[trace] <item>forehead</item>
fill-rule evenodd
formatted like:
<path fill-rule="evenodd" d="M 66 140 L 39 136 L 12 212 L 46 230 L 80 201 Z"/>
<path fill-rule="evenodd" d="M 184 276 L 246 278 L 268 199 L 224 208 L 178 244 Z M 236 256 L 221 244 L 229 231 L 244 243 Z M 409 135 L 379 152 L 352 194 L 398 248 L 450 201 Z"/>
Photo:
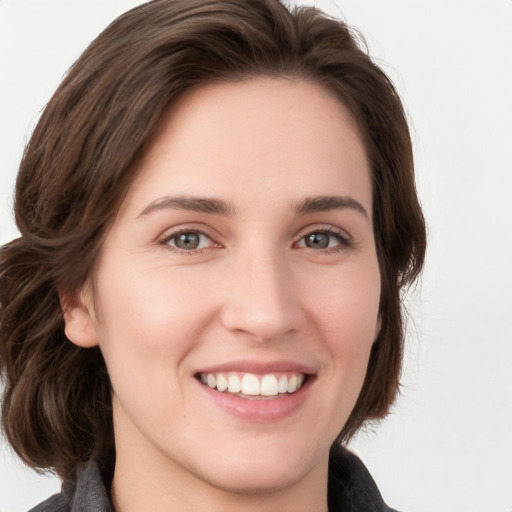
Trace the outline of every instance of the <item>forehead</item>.
<path fill-rule="evenodd" d="M 306 81 L 280 78 L 256 78 L 238 82 L 203 85 L 189 91 L 171 106 L 150 146 L 127 197 L 127 203 L 140 209 L 149 201 L 160 194 L 211 196 L 220 197 L 232 203 L 248 201 L 266 196 L 292 201 L 297 196 L 311 196 L 332 193 L 353 195 L 371 209 L 371 176 L 365 148 L 356 121 L 340 100 L 320 85 Z"/>

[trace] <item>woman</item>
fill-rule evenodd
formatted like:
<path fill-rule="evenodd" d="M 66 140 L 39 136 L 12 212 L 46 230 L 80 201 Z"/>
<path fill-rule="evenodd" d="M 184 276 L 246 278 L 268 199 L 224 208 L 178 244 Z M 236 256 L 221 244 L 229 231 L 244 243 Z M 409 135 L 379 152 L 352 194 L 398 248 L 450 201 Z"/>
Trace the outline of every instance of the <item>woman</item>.
<path fill-rule="evenodd" d="M 35 509 L 48 510 L 389 510 L 362 463 L 342 447 L 366 420 L 385 417 L 396 394 L 402 356 L 401 288 L 413 282 L 422 268 L 425 246 L 424 222 L 415 191 L 411 145 L 405 114 L 392 84 L 358 44 L 348 27 L 308 7 L 291 11 L 276 0 L 230 1 L 157 0 L 133 9 L 112 23 L 81 56 L 48 104 L 26 150 L 17 180 L 15 215 L 22 236 L 1 249 L 0 365 L 5 383 L 2 414 L 5 433 L 19 456 L 34 469 L 52 469 L 63 479 L 63 492 Z"/>

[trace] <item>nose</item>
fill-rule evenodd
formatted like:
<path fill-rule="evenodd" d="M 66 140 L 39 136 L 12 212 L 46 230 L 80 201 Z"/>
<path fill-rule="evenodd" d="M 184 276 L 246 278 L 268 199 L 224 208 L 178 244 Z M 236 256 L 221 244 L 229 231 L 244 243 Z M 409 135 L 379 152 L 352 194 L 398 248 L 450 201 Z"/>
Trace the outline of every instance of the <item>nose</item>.
<path fill-rule="evenodd" d="M 300 319 L 300 309 L 295 296 L 293 279 L 284 259 L 276 254 L 241 257 L 239 263 L 231 269 L 226 281 L 226 300 L 221 315 L 224 328 L 260 342 L 267 342 L 281 338 L 297 329 Z"/>

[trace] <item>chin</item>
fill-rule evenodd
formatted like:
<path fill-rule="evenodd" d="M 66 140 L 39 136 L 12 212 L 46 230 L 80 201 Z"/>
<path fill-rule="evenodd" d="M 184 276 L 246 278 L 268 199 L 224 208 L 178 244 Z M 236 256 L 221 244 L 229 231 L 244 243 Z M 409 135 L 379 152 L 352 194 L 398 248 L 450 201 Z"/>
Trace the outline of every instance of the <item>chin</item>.
<path fill-rule="evenodd" d="M 319 461 L 315 458 L 313 453 L 304 453 L 304 442 L 298 447 L 289 446 L 284 450 L 282 445 L 276 449 L 262 443 L 253 450 L 235 450 L 216 461 L 211 461 L 206 470 L 207 478 L 213 486 L 237 494 L 260 494 L 276 492 L 287 488 L 300 481 L 317 466 Z"/>
<path fill-rule="evenodd" d="M 267 494 L 281 491 L 291 486 L 306 476 L 296 466 L 294 467 L 288 464 L 281 464 L 277 467 L 276 465 L 260 467 L 249 463 L 247 467 L 224 471 L 210 482 L 212 485 L 220 489 L 226 490 L 234 494 Z"/>

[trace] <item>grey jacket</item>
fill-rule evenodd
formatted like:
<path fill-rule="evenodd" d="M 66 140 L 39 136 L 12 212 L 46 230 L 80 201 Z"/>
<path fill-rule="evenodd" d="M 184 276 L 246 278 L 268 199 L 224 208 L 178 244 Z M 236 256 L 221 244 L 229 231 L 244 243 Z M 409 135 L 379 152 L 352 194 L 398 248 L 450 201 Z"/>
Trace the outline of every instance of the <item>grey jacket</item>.
<path fill-rule="evenodd" d="M 338 447 L 332 449 L 329 464 L 329 479 L 328 502 L 330 512 L 396 512 L 385 504 L 373 479 L 364 465 L 357 457 L 345 449 Z M 94 462 L 90 462 L 78 470 L 76 479 L 64 481 L 61 493 L 51 497 L 34 508 L 29 512 L 114 512 L 108 496 L 107 487 L 98 465 Z"/>

